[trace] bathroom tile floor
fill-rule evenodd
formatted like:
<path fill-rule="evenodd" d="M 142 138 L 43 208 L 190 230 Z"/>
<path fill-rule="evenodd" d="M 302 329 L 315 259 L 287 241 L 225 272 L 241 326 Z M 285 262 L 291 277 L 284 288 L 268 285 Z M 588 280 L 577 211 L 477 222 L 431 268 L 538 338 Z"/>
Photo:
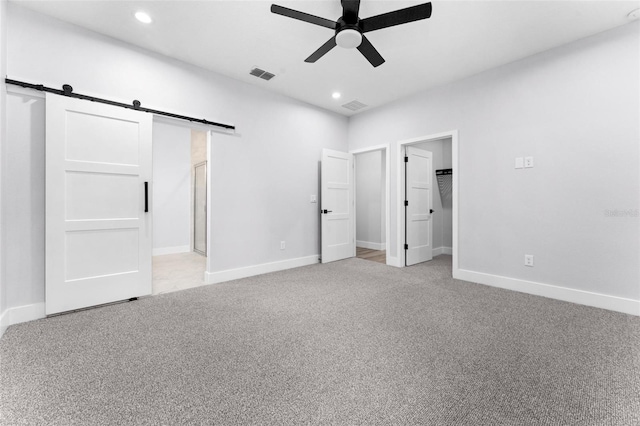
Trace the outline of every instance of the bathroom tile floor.
<path fill-rule="evenodd" d="M 206 257 L 194 252 L 183 253 L 155 256 L 153 258 L 153 295 L 172 292 L 200 286 L 204 285 L 204 274 L 206 267 Z"/>

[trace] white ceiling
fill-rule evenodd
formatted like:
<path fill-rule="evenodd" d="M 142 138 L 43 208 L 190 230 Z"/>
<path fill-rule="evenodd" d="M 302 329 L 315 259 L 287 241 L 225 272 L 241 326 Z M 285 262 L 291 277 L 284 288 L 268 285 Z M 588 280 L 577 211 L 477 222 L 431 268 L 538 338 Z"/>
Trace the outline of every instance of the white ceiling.
<path fill-rule="evenodd" d="M 357 100 L 373 108 L 418 91 L 445 84 L 629 22 L 628 13 L 640 6 L 640 1 L 433 1 L 432 18 L 368 33 L 368 37 L 387 62 L 374 69 L 358 51 L 335 48 L 314 64 L 304 63 L 306 58 L 333 35 L 332 30 L 270 13 L 272 3 L 334 20 L 341 16 L 340 0 L 254 1 L 133 1 L 123 0 L 101 1 L 13 0 L 25 7 L 156 52 L 346 115 L 354 114 L 340 105 Z M 422 3 L 418 1 L 362 0 L 359 16 L 363 18 Z M 266 81 L 249 75 L 249 71 L 256 66 L 277 75 L 272 80 Z M 133 14 L 140 9 L 153 17 L 153 24 L 144 25 L 134 19 Z M 342 93 L 341 99 L 335 101 L 331 95 L 335 90 Z"/>

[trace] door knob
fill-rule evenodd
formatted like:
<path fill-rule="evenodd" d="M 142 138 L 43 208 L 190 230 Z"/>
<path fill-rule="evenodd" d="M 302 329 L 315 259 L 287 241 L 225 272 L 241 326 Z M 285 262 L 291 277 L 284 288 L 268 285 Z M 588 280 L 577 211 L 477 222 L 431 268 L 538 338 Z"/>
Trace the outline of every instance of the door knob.
<path fill-rule="evenodd" d="M 320 211 L 322 212 L 321 213 L 327 214 L 328 213 L 332 212 L 332 211 L 325 209 Z"/>

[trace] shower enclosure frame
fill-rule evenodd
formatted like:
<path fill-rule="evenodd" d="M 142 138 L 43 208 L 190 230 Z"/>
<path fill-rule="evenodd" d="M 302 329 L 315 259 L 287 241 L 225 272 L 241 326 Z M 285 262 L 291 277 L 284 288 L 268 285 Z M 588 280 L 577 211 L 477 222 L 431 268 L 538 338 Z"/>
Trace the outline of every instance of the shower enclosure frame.
<path fill-rule="evenodd" d="M 197 253 L 207 257 L 207 208 L 208 210 L 207 201 L 207 160 L 194 165 L 193 168 L 194 177 L 193 194 L 193 250 Z M 204 177 L 203 181 L 204 185 L 203 191 L 204 197 L 204 220 L 202 221 L 204 229 L 204 240 L 203 242 L 204 250 L 200 250 L 197 246 L 198 234 L 199 229 L 197 225 L 198 203 L 199 200 L 198 195 L 198 168 L 204 168 Z"/>

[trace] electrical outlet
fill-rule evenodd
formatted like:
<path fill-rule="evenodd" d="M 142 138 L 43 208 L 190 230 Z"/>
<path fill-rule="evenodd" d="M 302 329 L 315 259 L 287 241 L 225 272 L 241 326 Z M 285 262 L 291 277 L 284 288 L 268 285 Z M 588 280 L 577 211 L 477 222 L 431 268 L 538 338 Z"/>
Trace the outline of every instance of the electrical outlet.
<path fill-rule="evenodd" d="M 285 249 L 285 241 L 281 241 L 280 244 L 280 249 L 283 250 Z"/>
<path fill-rule="evenodd" d="M 515 168 L 518 169 L 522 169 L 524 166 L 524 158 L 522 157 L 516 157 L 515 160 Z"/>
<path fill-rule="evenodd" d="M 534 256 L 532 255 L 525 255 L 524 265 L 526 266 L 533 267 L 534 265 Z"/>
<path fill-rule="evenodd" d="M 524 160 L 524 167 L 526 168 L 530 168 L 534 167 L 534 162 L 533 157 L 525 157 Z"/>

